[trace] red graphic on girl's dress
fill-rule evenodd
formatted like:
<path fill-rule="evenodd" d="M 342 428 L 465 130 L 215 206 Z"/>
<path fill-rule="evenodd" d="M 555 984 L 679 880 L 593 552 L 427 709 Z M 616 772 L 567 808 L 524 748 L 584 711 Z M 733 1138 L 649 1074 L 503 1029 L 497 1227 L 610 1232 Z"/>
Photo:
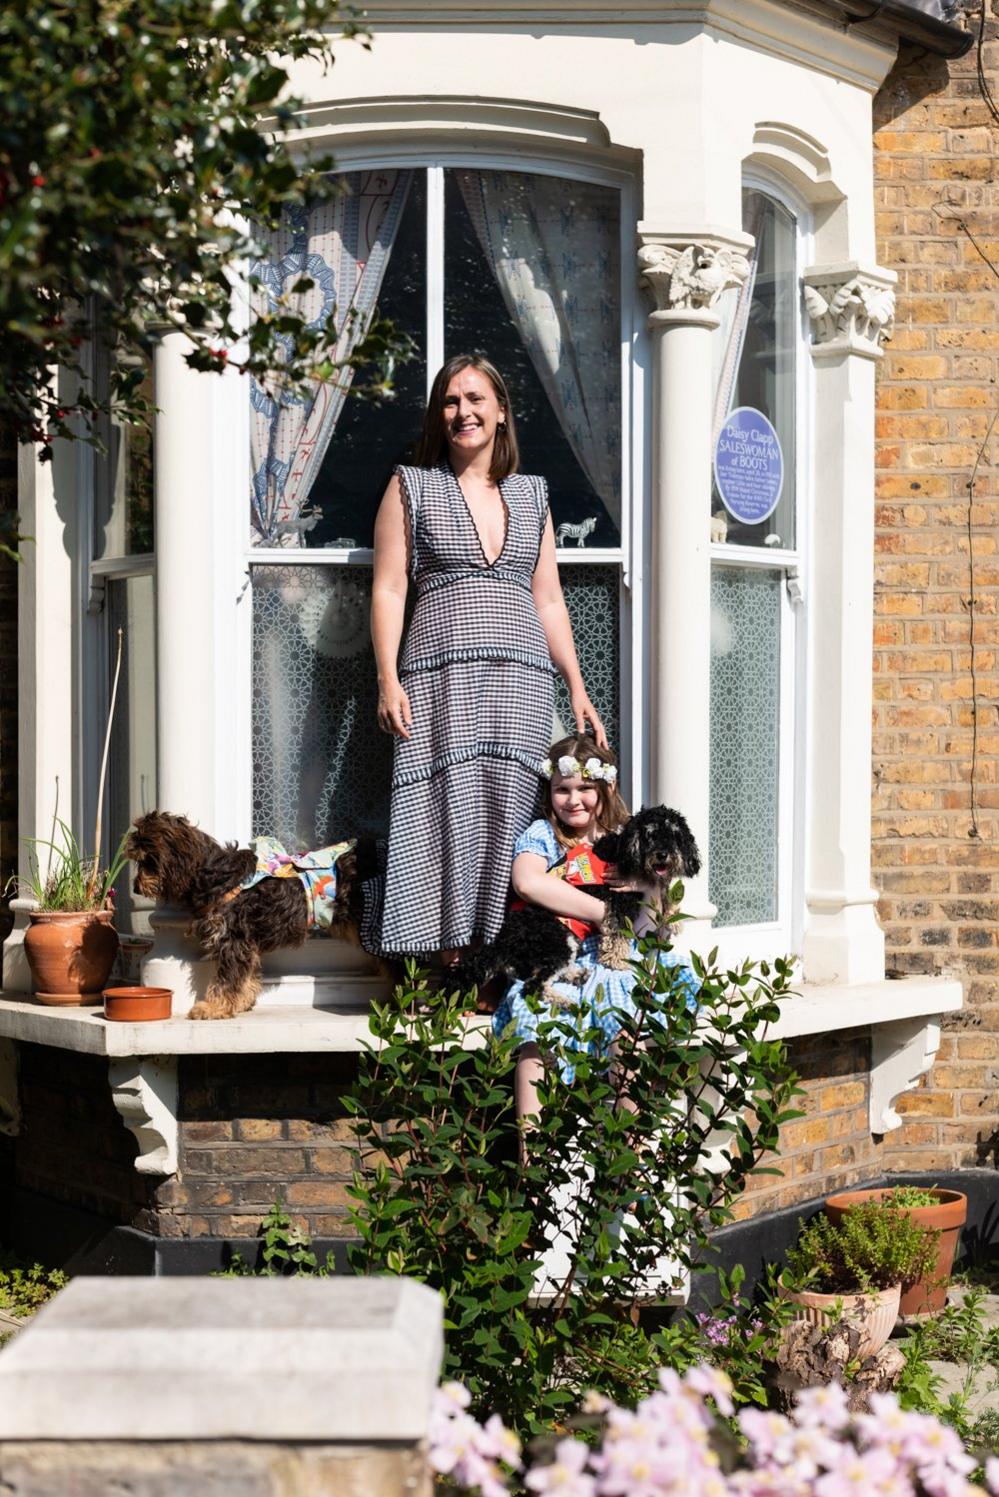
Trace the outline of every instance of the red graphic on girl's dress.
<path fill-rule="evenodd" d="M 608 864 L 594 853 L 592 846 L 585 841 L 577 844 L 570 849 L 563 860 L 549 871 L 574 886 L 580 887 L 601 885 L 605 883 L 605 875 Z M 558 916 L 559 920 L 580 940 L 584 940 L 597 929 L 596 924 L 568 916 Z M 517 900 L 510 905 L 511 910 L 525 909 L 525 902 Z"/>

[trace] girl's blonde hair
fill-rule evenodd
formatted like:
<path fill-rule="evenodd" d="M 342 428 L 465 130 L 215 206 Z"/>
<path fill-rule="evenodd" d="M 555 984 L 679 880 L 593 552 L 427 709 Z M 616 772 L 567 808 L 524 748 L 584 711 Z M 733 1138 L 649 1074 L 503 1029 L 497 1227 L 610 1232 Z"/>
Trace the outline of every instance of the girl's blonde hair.
<path fill-rule="evenodd" d="M 618 791 L 616 782 L 594 781 L 598 790 L 596 821 L 600 832 L 616 833 L 631 815 Z M 562 756 L 574 757 L 582 764 L 594 757 L 604 764 L 617 766 L 616 758 L 610 750 L 600 748 L 588 734 L 572 734 L 551 745 L 548 755 L 555 766 Z M 552 826 L 558 843 L 565 848 L 573 847 L 579 840 L 564 829 L 554 810 L 551 795 L 552 780 L 544 779 L 542 787 L 542 813 Z"/>

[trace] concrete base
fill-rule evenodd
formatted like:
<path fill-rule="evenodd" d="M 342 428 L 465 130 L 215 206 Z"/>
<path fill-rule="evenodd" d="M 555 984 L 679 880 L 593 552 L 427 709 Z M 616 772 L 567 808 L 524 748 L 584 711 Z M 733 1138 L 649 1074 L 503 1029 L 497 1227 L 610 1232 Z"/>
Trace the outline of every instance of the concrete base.
<path fill-rule="evenodd" d="M 432 1393 L 438 1379 L 443 1348 L 441 1300 L 433 1290 L 412 1281 L 396 1279 L 75 1279 L 34 1318 L 0 1359 L 0 1441 L 240 1441 L 415 1445 L 426 1436 Z"/>

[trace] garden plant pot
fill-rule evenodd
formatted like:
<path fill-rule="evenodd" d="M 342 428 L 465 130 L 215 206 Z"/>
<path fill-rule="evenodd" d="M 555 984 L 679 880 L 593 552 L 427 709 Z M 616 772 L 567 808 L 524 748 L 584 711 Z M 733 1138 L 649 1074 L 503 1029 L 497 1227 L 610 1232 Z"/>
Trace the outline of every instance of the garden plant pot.
<path fill-rule="evenodd" d="M 58 912 L 37 911 L 30 913 L 24 943 L 37 1001 L 46 1005 L 77 1006 L 99 1002 L 118 950 L 118 936 L 112 925 L 113 910 Z"/>
<path fill-rule="evenodd" d="M 805 1320 L 819 1328 L 846 1318 L 860 1329 L 861 1337 L 858 1355 L 862 1360 L 877 1353 L 887 1342 L 898 1317 L 901 1289 L 898 1284 L 883 1290 L 868 1293 L 832 1294 L 809 1291 L 794 1291 L 781 1287 L 781 1297 L 797 1307 L 796 1320 Z"/>
<path fill-rule="evenodd" d="M 918 1225 L 940 1232 L 937 1248 L 937 1262 L 932 1272 L 904 1291 L 901 1298 L 900 1313 L 905 1316 L 937 1313 L 945 1307 L 949 1282 L 958 1246 L 960 1231 L 967 1218 L 967 1196 L 961 1192 L 940 1188 L 932 1188 L 938 1203 L 931 1206 L 897 1206 L 899 1210 L 912 1218 Z M 835 1224 L 839 1223 L 847 1210 L 866 1201 L 892 1198 L 892 1188 L 881 1188 L 841 1192 L 828 1197 L 824 1204 L 825 1213 Z"/>
<path fill-rule="evenodd" d="M 131 986 L 110 988 L 104 991 L 104 1017 L 110 1021 L 140 1022 L 167 1019 L 171 1017 L 172 989 L 153 987 Z"/>

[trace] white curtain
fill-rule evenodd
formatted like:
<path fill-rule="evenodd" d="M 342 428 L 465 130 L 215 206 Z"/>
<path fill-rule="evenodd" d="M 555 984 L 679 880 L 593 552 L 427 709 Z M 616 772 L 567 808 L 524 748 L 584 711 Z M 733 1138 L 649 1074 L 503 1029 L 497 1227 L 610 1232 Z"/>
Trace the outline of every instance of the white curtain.
<path fill-rule="evenodd" d="M 619 193 L 601 185 L 535 174 L 459 170 L 454 172 L 484 253 L 565 436 L 587 478 L 616 525 L 621 525 L 620 452 L 621 398 Z"/>
<path fill-rule="evenodd" d="M 413 174 L 408 171 L 369 171 L 344 174 L 344 191 L 311 209 L 294 211 L 271 240 L 269 255 L 252 266 L 261 283 L 253 302 L 257 316 L 290 306 L 306 315 L 316 328 L 335 310 L 339 335 L 334 354 L 336 362 L 348 358 L 362 336 L 374 310 Z M 319 383 L 306 393 L 281 388 L 279 382 L 264 388 L 255 380 L 251 387 L 251 541 L 255 546 L 302 546 L 304 533 L 318 518 L 303 511 L 332 436 L 352 380 L 352 370 L 345 369 L 331 382 Z M 297 294 L 292 288 L 304 277 L 314 282 L 311 289 Z"/>
<path fill-rule="evenodd" d="M 748 253 L 749 271 L 736 296 L 730 293 L 722 298 L 722 318 L 721 337 L 715 344 L 723 350 L 720 365 L 716 370 L 716 390 L 713 417 L 713 446 L 732 407 L 734 393 L 754 296 L 760 252 L 760 236 L 766 200 L 754 192 L 749 199 L 744 229 L 753 236 L 753 247 Z"/>

